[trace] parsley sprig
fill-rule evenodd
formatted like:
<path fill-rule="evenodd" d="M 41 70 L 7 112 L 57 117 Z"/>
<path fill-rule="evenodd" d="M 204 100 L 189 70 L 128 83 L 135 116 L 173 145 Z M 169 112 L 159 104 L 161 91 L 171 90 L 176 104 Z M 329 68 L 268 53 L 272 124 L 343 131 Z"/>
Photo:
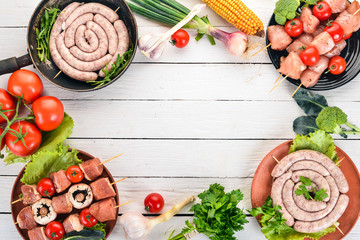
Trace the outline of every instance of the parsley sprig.
<path fill-rule="evenodd" d="M 98 88 L 106 84 L 116 77 L 129 63 L 131 59 L 134 49 L 132 46 L 130 49 L 121 56 L 118 54 L 116 62 L 113 64 L 110 70 L 111 71 L 107 70 L 107 66 L 104 68 L 102 70 L 105 75 L 105 76 L 102 80 L 86 81 L 92 85 L 97 86 L 94 88 Z"/>
<path fill-rule="evenodd" d="M 312 182 L 311 180 L 302 176 L 300 176 L 300 180 L 302 184 L 300 185 L 298 189 L 295 190 L 295 194 L 299 195 L 297 196 L 303 195 L 307 200 L 311 200 L 322 201 L 326 198 L 328 197 L 328 195 L 325 189 L 321 189 L 318 191 L 315 190 L 317 189 L 312 188 L 311 187 L 309 191 L 309 187 L 311 186 Z M 311 196 L 311 192 L 314 196 L 314 197 Z"/>
<path fill-rule="evenodd" d="M 186 221 L 186 227 L 183 228 L 182 232 L 174 237 L 170 236 L 169 240 L 186 240 L 186 235 L 195 231 L 205 234 L 212 240 L 237 240 L 234 236 L 235 232 L 243 229 L 243 225 L 248 222 L 245 214 L 242 209 L 237 207 L 238 203 L 243 199 L 243 195 L 240 190 L 234 190 L 228 193 L 224 193 L 224 187 L 217 183 L 210 185 L 209 189 L 198 195 L 202 202 L 193 206 L 190 210 L 194 212 L 194 217 L 193 223 Z"/>

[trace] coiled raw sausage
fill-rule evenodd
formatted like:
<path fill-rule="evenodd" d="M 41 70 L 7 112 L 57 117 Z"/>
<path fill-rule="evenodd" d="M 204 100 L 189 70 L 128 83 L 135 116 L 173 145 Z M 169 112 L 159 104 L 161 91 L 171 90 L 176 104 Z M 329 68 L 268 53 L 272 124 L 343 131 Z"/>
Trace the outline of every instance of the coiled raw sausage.
<path fill-rule="evenodd" d="M 96 14 L 94 18 L 94 22 L 101 26 L 104 30 L 105 31 L 109 42 L 108 47 L 109 52 L 111 55 L 115 55 L 118 45 L 118 37 L 116 31 L 114 27 L 109 20 L 104 17 L 100 14 Z"/>
<path fill-rule="evenodd" d="M 325 209 L 327 206 L 328 205 L 324 202 L 317 201 L 311 200 L 306 199 L 304 195 L 300 195 L 300 196 L 295 193 L 296 189 L 300 188 L 299 187 L 302 183 L 300 182 L 296 184 L 295 185 L 293 193 L 293 198 L 296 205 L 301 209 L 308 212 L 316 212 Z M 317 186 L 314 184 L 308 188 L 314 188 Z"/>
<path fill-rule="evenodd" d="M 293 164 L 290 168 L 291 171 L 306 170 L 312 170 L 317 172 L 324 176 L 329 176 L 330 174 L 325 167 L 324 167 L 320 164 L 314 161 L 308 160 L 303 160 L 305 161 L 300 161 Z"/>
<path fill-rule="evenodd" d="M 82 25 L 77 28 L 75 36 L 76 44 L 76 45 L 78 48 L 84 52 L 86 52 L 90 53 L 95 51 L 99 46 L 99 40 L 94 32 L 90 30 L 86 29 L 86 25 Z"/>

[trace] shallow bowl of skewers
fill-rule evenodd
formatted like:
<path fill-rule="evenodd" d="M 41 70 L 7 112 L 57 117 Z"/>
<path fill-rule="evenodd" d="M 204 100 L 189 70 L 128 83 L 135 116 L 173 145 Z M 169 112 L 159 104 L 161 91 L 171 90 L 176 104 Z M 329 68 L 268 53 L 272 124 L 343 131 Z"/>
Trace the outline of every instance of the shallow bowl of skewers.
<path fill-rule="evenodd" d="M 352 33 L 351 37 L 345 40 L 347 45 L 344 47 L 345 43 L 340 46 L 340 43 L 336 45 L 342 48 L 340 55 L 342 57 L 345 59 L 347 65 L 345 71 L 338 75 L 334 75 L 330 73 L 327 73 L 327 67 L 323 72 L 320 77 L 317 83 L 313 86 L 307 88 L 315 91 L 321 91 L 334 89 L 344 85 L 351 81 L 359 74 L 360 70 L 360 30 Z M 271 61 L 275 68 L 279 70 L 281 63 L 281 58 L 290 55 L 286 49 L 282 50 L 275 50 L 270 47 L 267 47 L 267 51 Z M 301 85 L 301 87 L 305 87 L 299 79 L 295 79 L 284 75 L 286 74 L 282 74 L 288 81 L 297 86 Z M 275 14 L 273 14 L 269 22 L 268 26 L 280 25 L 275 21 Z M 266 34 L 266 46 L 271 45 L 269 38 L 268 31 Z M 327 22 L 321 21 L 318 28 L 323 27 Z M 331 19 L 335 20 L 339 14 L 332 14 Z M 297 13 L 301 15 L 301 8 L 298 8 Z M 293 43 L 296 38 L 293 38 Z"/>
<path fill-rule="evenodd" d="M 22 189 L 25 185 L 20 181 L 24 174 L 25 166 L 20 172 L 13 185 L 11 196 L 11 211 L 13 220 L 16 228 L 22 238 L 26 240 L 32 239 L 28 235 L 45 236 L 45 228 L 48 223 L 53 221 L 57 221 L 62 223 L 65 229 L 74 227 L 72 233 L 79 231 L 89 229 L 82 226 L 79 216 L 83 209 L 90 208 L 90 214 L 93 214 L 92 217 L 96 217 L 98 223 L 105 224 L 102 228 L 105 232 L 105 238 L 108 238 L 116 224 L 119 210 L 119 194 L 114 179 L 109 171 L 100 161 L 100 160 L 85 152 L 78 150 L 78 159 L 83 160 L 84 168 L 80 166 L 84 173 L 85 177 L 81 182 L 68 184 L 60 183 L 67 177 L 63 174 L 57 174 L 60 172 L 65 172 L 61 170 L 52 176 L 50 176 L 54 183 L 56 191 L 54 195 L 49 198 L 41 197 L 36 190 L 36 185 L 26 185 L 30 189 L 29 193 L 28 203 L 25 202 L 25 194 Z M 25 218 L 31 218 L 31 211 L 34 213 L 34 206 L 44 199 L 53 207 L 46 209 L 49 213 L 43 219 L 40 215 L 34 220 L 30 220 Z M 111 189 L 107 192 L 101 193 L 101 186 L 104 182 L 108 184 Z M 84 199 L 77 202 L 73 202 L 78 200 L 75 194 L 80 193 L 81 196 L 86 191 Z M 27 211 L 20 212 L 31 205 L 31 209 Z M 57 206 L 54 205 L 54 198 L 57 198 Z M 89 187 L 85 191 L 81 187 L 83 186 Z M 96 213 L 96 215 L 92 213 L 92 206 Z M 58 185 L 63 188 L 58 192 Z M 21 229 L 25 227 L 33 229 Z M 38 213 L 43 210 L 37 209 Z M 55 213 L 56 217 L 50 215 Z M 42 225 L 38 222 L 44 221 Z M 96 174 L 91 174 L 95 170 Z M 72 219 L 71 216 L 77 216 Z M 48 217 L 53 219 L 49 221 Z M 65 228 L 65 222 L 68 222 Z M 112 207 L 111 210 L 106 208 Z M 56 213 L 58 208 L 60 211 Z M 23 215 L 19 217 L 19 213 Z M 93 189 L 98 187 L 98 190 Z M 88 215 L 85 217 L 88 219 Z"/>

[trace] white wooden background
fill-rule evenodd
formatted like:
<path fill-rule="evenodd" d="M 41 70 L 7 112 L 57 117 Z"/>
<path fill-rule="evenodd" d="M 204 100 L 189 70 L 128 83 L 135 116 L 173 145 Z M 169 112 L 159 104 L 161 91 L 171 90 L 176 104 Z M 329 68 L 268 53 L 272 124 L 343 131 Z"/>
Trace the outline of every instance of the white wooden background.
<path fill-rule="evenodd" d="M 296 136 L 292 130 L 292 121 L 302 113 L 290 96 L 296 87 L 285 81 L 274 93 L 268 93 L 278 75 L 265 52 L 251 58 L 236 59 L 228 54 L 220 41 L 216 46 L 210 46 L 206 38 L 197 43 L 192 37 L 188 47 L 181 49 L 169 47 L 163 57 L 158 61 L 149 61 L 138 52 L 133 63 L 121 79 L 104 89 L 87 93 L 77 93 L 63 90 L 44 80 L 45 94 L 56 96 L 62 100 L 66 111 L 75 119 L 75 127 L 72 135 L 68 142 L 71 146 L 88 152 L 103 159 L 111 157 L 120 153 L 125 153 L 122 157 L 107 164 L 115 178 L 129 176 L 127 180 L 117 185 L 120 192 L 120 202 L 135 201 L 119 210 L 123 212 L 132 211 L 143 211 L 143 198 L 151 192 L 159 192 L 164 196 L 166 203 L 165 212 L 173 205 L 192 194 L 197 194 L 208 188 L 209 184 L 217 182 L 223 184 L 228 191 L 239 187 L 246 196 L 240 205 L 248 210 L 251 206 L 250 199 L 250 191 L 253 174 L 263 157 L 272 149 L 281 143 Z M 26 34 L 28 21 L 39 0 L 1 0 L 0 13 L 0 59 L 23 55 L 26 51 Z M 10 210 L 10 193 L 14 180 L 23 165 L 19 164 L 10 166 L 0 163 L 0 230 L 2 239 L 20 239 L 12 221 Z M 339 106 L 348 114 L 351 121 L 360 125 L 360 75 L 349 84 L 333 91 L 323 92 L 330 104 Z M 167 239 L 168 234 L 174 229 L 181 230 L 185 219 L 192 219 L 186 208 L 180 215 L 154 229 L 150 239 L 155 240 Z M 256 12 L 266 26 L 275 5 L 276 0 L 243 0 L 247 5 Z M 360 168 L 360 137 L 352 136 L 348 141 L 336 137 L 336 144 L 345 150 Z M 245 229 L 236 235 L 238 239 L 264 239 L 256 220 L 249 216 Z M 136 16 L 140 33 L 160 33 L 168 28 Z M 227 23 L 207 8 L 203 15 L 208 14 L 212 24 L 227 31 L 235 31 Z M 346 239 L 360 239 L 360 226 L 359 222 Z M 124 239 L 123 231 L 118 225 L 109 239 Z M 202 1 L 198 0 L 179 0 L 189 7 Z M 2 75 L 0 79 L 0 87 L 5 87 L 9 75 Z M 259 42 L 264 45 L 264 39 L 251 38 L 251 42 Z M 33 66 L 27 69 L 34 70 Z"/>

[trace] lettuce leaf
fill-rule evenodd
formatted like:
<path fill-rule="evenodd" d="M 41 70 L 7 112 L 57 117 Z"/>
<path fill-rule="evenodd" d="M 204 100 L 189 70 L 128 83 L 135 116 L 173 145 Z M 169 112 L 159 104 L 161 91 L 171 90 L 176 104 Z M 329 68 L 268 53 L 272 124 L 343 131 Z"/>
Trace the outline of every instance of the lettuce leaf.
<path fill-rule="evenodd" d="M 309 136 L 299 135 L 296 136 L 290 148 L 289 153 L 304 149 L 308 149 L 320 152 L 326 155 L 331 159 L 334 161 L 338 161 L 338 157 L 336 151 L 335 152 L 336 147 L 334 143 L 334 141 L 331 135 L 322 130 L 317 131 L 309 134 Z"/>
<path fill-rule="evenodd" d="M 78 151 L 74 149 L 69 152 L 68 149 L 69 147 L 62 144 L 59 144 L 57 148 L 54 151 L 44 150 L 34 154 L 31 157 L 31 162 L 28 163 L 25 169 L 25 172 L 21 180 L 22 183 L 29 185 L 33 184 L 37 184 L 38 181 L 43 178 L 48 177 L 51 172 L 56 172 L 62 169 L 65 170 L 69 167 L 73 165 L 79 165 L 82 161 L 77 157 Z"/>
<path fill-rule="evenodd" d="M 12 153 L 8 150 L 6 151 L 7 155 L 4 160 L 5 164 L 7 165 L 15 163 L 24 163 L 28 162 L 32 160 L 32 156 L 37 154 L 40 152 L 45 150 L 52 151 L 56 150 L 59 144 L 69 137 L 72 131 L 74 124 L 73 119 L 66 113 L 65 112 L 64 117 L 64 118 L 62 122 L 59 127 L 52 131 L 46 132 L 42 132 L 42 142 L 40 148 L 32 155 L 25 157 L 19 157 Z"/>
<path fill-rule="evenodd" d="M 100 240 L 105 240 L 106 234 L 106 232 L 105 227 L 106 229 L 106 224 L 98 222 L 95 226 L 91 227 L 92 228 L 85 227 L 85 229 L 94 230 L 100 231 L 104 233 L 104 238 Z"/>
<path fill-rule="evenodd" d="M 285 224 L 286 220 L 284 219 L 282 215 L 279 211 L 282 208 L 279 206 L 273 206 L 273 200 L 269 196 L 262 207 L 254 208 L 248 213 L 255 217 L 262 215 L 259 221 L 262 226 L 261 230 L 265 236 L 269 240 L 302 240 L 306 238 L 309 238 L 317 240 L 329 233 L 337 231 L 334 225 L 322 231 L 314 233 L 300 233 L 294 230 L 294 228 L 290 227 Z"/>

